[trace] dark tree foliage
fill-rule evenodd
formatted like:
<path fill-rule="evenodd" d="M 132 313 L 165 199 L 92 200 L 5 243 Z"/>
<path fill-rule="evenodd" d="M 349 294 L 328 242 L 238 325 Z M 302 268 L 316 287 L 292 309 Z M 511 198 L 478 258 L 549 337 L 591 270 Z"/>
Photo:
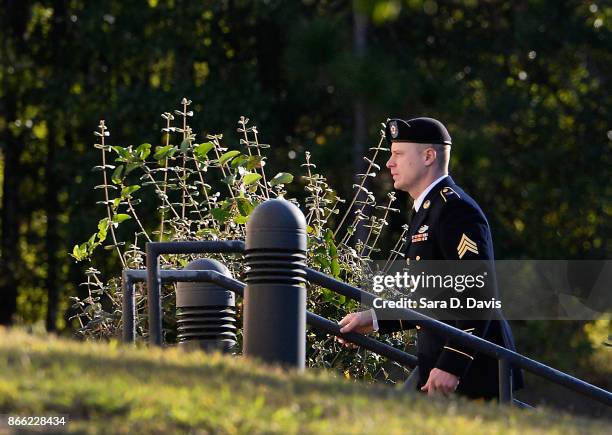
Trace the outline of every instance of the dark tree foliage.
<path fill-rule="evenodd" d="M 148 0 L 91 2 L 83 0 L 4 0 L 0 9 L 0 193 L 1 201 L 0 278 L 0 323 L 46 321 L 48 329 L 67 328 L 68 296 L 78 293 L 83 271 L 67 255 L 73 245 L 87 239 L 104 210 L 94 207 L 97 179 L 89 170 L 98 163 L 91 133 L 103 118 L 114 133 L 110 141 L 116 144 L 161 143 L 162 114 L 186 96 L 193 100 L 198 131 L 220 133 L 237 142 L 235 127 L 240 115 L 247 115 L 266 131 L 267 141 L 272 144 L 271 166 L 279 162 L 298 173 L 304 151 L 310 150 L 320 170 L 348 198 L 361 147 L 376 143 L 381 122 L 389 116 L 429 115 L 446 122 L 454 138 L 452 174 L 481 203 L 491 222 L 498 259 L 601 259 L 610 257 L 612 198 L 610 176 L 612 141 L 610 84 L 612 7 L 596 1 L 509 0 L 390 0 L 342 2 L 325 0 L 283 1 L 224 1 Z M 396 238 L 406 214 L 395 218 L 386 245 Z M 117 259 L 103 253 L 97 263 L 118 270 Z M 408 208 L 408 198 L 403 196 L 403 210 Z M 380 191 L 391 188 L 388 178 Z"/>

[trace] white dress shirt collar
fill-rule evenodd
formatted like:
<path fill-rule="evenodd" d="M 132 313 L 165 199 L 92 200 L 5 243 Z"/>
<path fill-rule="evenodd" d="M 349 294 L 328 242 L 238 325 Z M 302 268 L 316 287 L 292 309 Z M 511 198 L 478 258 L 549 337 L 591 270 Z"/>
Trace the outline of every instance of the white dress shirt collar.
<path fill-rule="evenodd" d="M 430 191 L 442 180 L 447 177 L 449 176 L 447 175 L 443 175 L 430 184 L 414 201 L 413 205 L 416 213 L 417 212 L 418 212 L 425 198 Z"/>

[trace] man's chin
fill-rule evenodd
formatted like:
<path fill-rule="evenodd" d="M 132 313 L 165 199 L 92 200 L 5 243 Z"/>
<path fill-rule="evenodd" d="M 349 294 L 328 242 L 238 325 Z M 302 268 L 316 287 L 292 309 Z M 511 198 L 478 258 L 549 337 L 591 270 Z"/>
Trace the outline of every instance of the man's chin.
<path fill-rule="evenodd" d="M 409 192 L 408 188 L 398 180 L 399 181 L 394 181 L 393 186 L 394 189 L 399 191 L 408 192 Z"/>

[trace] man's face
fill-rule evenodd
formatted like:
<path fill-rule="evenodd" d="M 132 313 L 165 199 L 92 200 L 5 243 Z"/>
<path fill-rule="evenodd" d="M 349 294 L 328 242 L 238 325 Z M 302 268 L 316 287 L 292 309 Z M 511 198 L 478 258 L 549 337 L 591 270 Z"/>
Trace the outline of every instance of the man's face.
<path fill-rule="evenodd" d="M 386 165 L 390 170 L 394 183 L 394 188 L 398 190 L 409 192 L 417 186 L 419 182 L 426 174 L 426 170 L 425 159 L 423 155 L 423 148 L 420 144 L 409 142 L 392 142 L 391 149 L 391 156 Z"/>

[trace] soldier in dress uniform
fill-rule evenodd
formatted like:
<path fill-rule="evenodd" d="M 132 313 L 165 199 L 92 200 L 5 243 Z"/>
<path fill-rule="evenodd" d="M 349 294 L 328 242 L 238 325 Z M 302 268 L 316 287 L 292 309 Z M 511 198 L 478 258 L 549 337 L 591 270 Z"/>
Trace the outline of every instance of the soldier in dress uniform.
<path fill-rule="evenodd" d="M 391 172 L 395 189 L 407 191 L 414 200 L 413 214 L 410 224 L 406 257 L 409 264 L 423 260 L 475 260 L 492 263 L 494 256 L 492 239 L 488 221 L 478 204 L 459 187 L 447 173 L 452 143 L 450 135 L 442 123 L 432 118 L 421 117 L 409 120 L 393 119 L 387 120 L 385 134 L 391 149 L 391 156 L 386 165 Z M 437 393 L 449 394 L 455 391 L 468 397 L 491 399 L 498 397 L 498 363 L 496 359 L 479 353 L 424 328 L 417 328 L 417 353 L 419 369 L 418 389 L 431 395 Z M 499 312 L 490 309 L 489 316 L 475 318 L 463 317 L 452 320 L 440 319 L 466 332 L 513 350 L 514 344 L 510 328 Z M 339 323 L 343 333 L 350 332 L 368 333 L 374 331 L 385 333 L 414 328 L 413 324 L 405 320 L 393 320 L 389 310 L 375 309 L 347 314 Z M 497 292 L 493 267 L 489 283 L 481 297 L 495 296 Z M 522 372 L 513 368 L 513 386 L 516 390 L 522 386 Z"/>

